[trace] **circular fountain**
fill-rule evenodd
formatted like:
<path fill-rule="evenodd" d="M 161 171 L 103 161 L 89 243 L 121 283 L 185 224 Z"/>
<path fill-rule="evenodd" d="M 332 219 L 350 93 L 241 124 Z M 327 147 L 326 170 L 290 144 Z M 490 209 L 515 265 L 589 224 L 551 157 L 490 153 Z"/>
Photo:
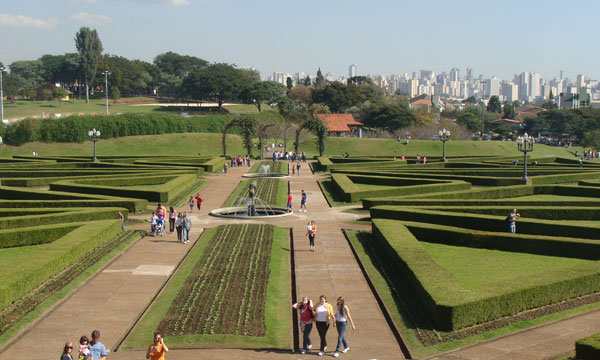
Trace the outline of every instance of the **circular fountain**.
<path fill-rule="evenodd" d="M 279 178 L 287 177 L 288 175 L 287 174 L 275 173 L 271 172 L 271 165 L 269 164 L 264 164 L 259 167 L 259 168 L 257 173 L 252 173 L 244 174 L 243 177 L 250 178 L 262 178 L 266 177 Z"/>
<path fill-rule="evenodd" d="M 249 186 L 249 196 L 245 197 L 239 196 L 235 201 L 236 206 L 216 209 L 210 212 L 209 215 L 217 217 L 241 219 L 256 219 L 287 216 L 293 214 L 285 208 L 279 207 L 271 207 L 262 200 L 254 196 L 256 189 L 256 182 L 252 182 Z"/>

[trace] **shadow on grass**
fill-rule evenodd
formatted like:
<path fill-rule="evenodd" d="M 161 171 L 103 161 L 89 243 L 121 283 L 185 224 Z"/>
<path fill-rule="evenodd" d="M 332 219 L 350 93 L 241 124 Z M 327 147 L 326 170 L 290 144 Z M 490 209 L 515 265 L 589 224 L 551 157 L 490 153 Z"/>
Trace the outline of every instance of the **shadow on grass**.
<path fill-rule="evenodd" d="M 337 206 L 342 206 L 354 204 L 360 204 L 360 202 L 352 203 L 345 202 L 343 196 L 333 184 L 332 180 L 326 179 L 328 180 L 323 180 L 319 181 L 322 190 L 328 202 L 332 207 Z"/>

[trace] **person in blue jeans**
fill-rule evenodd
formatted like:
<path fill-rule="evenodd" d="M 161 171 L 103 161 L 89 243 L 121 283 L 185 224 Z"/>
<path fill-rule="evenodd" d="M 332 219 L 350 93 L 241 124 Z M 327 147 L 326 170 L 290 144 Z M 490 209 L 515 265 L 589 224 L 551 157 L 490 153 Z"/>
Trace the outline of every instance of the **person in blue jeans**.
<path fill-rule="evenodd" d="M 509 226 L 509 233 L 516 233 L 516 219 L 517 221 L 520 217 L 520 216 L 519 212 L 518 214 L 516 209 L 513 209 L 509 215 L 507 216 L 506 221 L 508 222 Z"/>
<path fill-rule="evenodd" d="M 350 348 L 345 338 L 345 332 L 347 325 L 347 323 L 349 320 L 353 330 L 355 330 L 355 326 L 352 319 L 348 308 L 345 304 L 344 298 L 340 296 L 337 300 L 336 311 L 335 313 L 336 327 L 338 334 L 338 340 L 336 350 L 332 357 L 339 357 L 340 351 L 345 354 Z M 343 350 L 340 348 L 343 344 Z"/>
<path fill-rule="evenodd" d="M 184 212 L 183 219 L 183 243 L 185 244 L 189 242 L 189 237 L 191 229 L 191 217 L 187 215 L 187 212 Z"/>
<path fill-rule="evenodd" d="M 310 333 L 312 329 L 313 325 L 314 311 L 314 307 L 312 301 L 307 297 L 303 297 L 301 301 L 293 305 L 292 308 L 298 310 L 300 318 L 300 328 L 303 334 L 303 346 L 300 353 L 304 354 L 312 347 L 312 343 L 310 337 Z"/>

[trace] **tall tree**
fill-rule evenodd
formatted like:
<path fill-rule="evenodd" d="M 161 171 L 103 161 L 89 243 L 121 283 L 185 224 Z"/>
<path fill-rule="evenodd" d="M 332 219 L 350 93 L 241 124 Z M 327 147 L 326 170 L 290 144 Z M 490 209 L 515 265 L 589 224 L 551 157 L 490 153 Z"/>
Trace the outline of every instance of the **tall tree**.
<path fill-rule="evenodd" d="M 315 86 L 320 87 L 324 86 L 325 84 L 325 79 L 319 67 L 318 69 L 315 81 Z"/>
<path fill-rule="evenodd" d="M 309 75 L 307 75 L 304 79 L 302 83 L 304 83 L 302 84 L 308 87 L 311 86 L 311 80 Z"/>
<path fill-rule="evenodd" d="M 43 69 L 42 62 L 38 60 L 33 60 L 29 61 L 16 61 L 10 64 L 10 74 L 19 77 L 22 85 L 25 90 L 34 89 L 40 86 L 43 81 Z"/>
<path fill-rule="evenodd" d="M 288 93 L 288 97 L 293 100 L 299 101 L 305 104 L 305 105 L 309 105 L 311 103 L 312 97 L 311 89 L 303 84 L 298 84 L 298 85 L 292 88 Z"/>
<path fill-rule="evenodd" d="M 95 76 L 98 63 L 100 60 L 103 49 L 102 44 L 95 29 L 91 30 L 87 27 L 81 27 L 79 31 L 76 34 L 75 38 L 76 48 L 80 58 L 80 70 L 84 78 L 86 98 L 86 103 L 89 103 L 89 83 Z"/>
<path fill-rule="evenodd" d="M 286 87 L 278 82 L 270 81 L 264 81 L 260 82 L 253 82 L 242 92 L 241 96 L 246 102 L 255 104 L 260 112 L 262 112 L 262 108 L 261 106 L 263 102 L 271 103 L 275 102 L 284 95 L 285 95 Z"/>
<path fill-rule="evenodd" d="M 516 117 L 516 113 L 513 104 L 509 102 L 508 102 L 504 104 L 503 113 L 503 118 L 506 119 L 515 119 Z"/>
<path fill-rule="evenodd" d="M 293 81 L 291 77 L 287 77 L 286 82 L 286 86 L 288 90 L 292 89 L 293 85 Z"/>
<path fill-rule="evenodd" d="M 490 112 L 500 113 L 502 110 L 502 106 L 501 104 L 498 96 L 494 95 L 495 96 L 491 96 L 487 105 L 487 111 Z"/>
<path fill-rule="evenodd" d="M 222 63 L 216 63 L 193 73 L 184 79 L 182 86 L 182 93 L 189 98 L 216 101 L 218 104 L 219 111 L 222 111 L 222 106 L 225 101 L 230 101 L 237 100 L 240 95 L 242 89 L 246 88 L 251 82 L 259 80 L 257 74 L 252 71 L 240 70 L 235 68 L 231 65 Z"/>
<path fill-rule="evenodd" d="M 208 66 L 209 65 L 207 61 L 193 56 L 182 55 L 172 52 L 167 52 L 157 55 L 154 59 L 154 63 L 163 73 L 172 75 L 182 79 L 192 73 Z"/>

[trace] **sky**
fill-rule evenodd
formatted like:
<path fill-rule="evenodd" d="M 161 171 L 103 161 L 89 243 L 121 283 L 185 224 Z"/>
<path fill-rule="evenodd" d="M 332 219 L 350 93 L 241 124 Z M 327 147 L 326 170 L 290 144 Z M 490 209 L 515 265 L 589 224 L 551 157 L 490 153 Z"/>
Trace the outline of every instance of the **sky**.
<path fill-rule="evenodd" d="M 559 77 L 559 71 L 564 70 L 564 76 L 574 79 L 578 73 L 598 80 L 600 49 L 594 42 L 600 10 L 600 0 L 580 0 L 576 3 L 562 0 L 506 0 L 500 1 L 478 0 L 431 0 L 427 1 L 383 0 L 253 0 L 26 0 L 14 1 L 4 0 L 0 10 L 0 61 L 6 65 L 19 60 L 34 60 L 45 54 L 62 54 L 75 51 L 74 34 L 83 26 L 96 29 L 104 47 L 104 53 L 152 62 L 156 55 L 169 51 L 198 57 L 211 62 L 226 62 L 240 67 L 255 66 L 264 78 L 276 70 L 293 74 L 298 71 L 314 75 L 319 67 L 323 73 L 347 76 L 349 64 L 357 64 L 357 75 L 399 75 L 421 70 L 433 70 L 438 73 L 457 67 L 464 76 L 467 67 L 472 67 L 475 75 L 511 80 L 514 74 L 531 71 L 540 73 L 542 78 Z"/>

